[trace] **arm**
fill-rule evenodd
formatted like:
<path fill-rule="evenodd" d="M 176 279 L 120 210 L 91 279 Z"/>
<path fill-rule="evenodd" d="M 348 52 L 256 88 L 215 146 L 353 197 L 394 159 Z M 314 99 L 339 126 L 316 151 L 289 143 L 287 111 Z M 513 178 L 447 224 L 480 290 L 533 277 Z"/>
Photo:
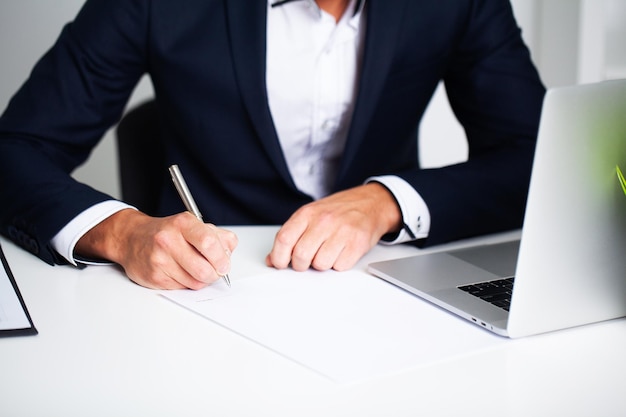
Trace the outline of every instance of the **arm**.
<path fill-rule="evenodd" d="M 522 224 L 540 116 L 545 89 L 533 64 L 515 21 L 508 1 L 475 1 L 471 17 L 457 46 L 457 52 L 447 67 L 444 77 L 448 98 L 456 116 L 465 129 L 469 148 L 468 162 L 442 168 L 400 173 L 402 177 L 412 184 L 428 204 L 431 214 L 431 232 L 423 244 L 431 245 L 477 235 L 519 228 Z"/>
<path fill-rule="evenodd" d="M 443 4 L 435 7 L 459 9 L 471 4 L 464 19 L 465 27 L 447 21 L 447 27 L 455 28 L 453 51 L 443 64 L 435 61 L 432 66 L 443 65 L 445 69 L 442 73 L 453 109 L 466 130 L 470 151 L 467 163 L 437 169 L 421 170 L 414 167 L 408 155 L 405 162 L 398 161 L 397 165 L 408 165 L 410 169 L 386 173 L 400 176 L 415 189 L 427 204 L 430 215 L 430 229 L 428 237 L 419 241 L 420 245 L 435 244 L 470 236 L 521 227 L 541 106 L 545 90 L 531 61 L 507 1 L 477 1 L 457 6 Z M 268 263 L 278 267 L 285 267 L 291 254 L 307 254 L 310 265 L 316 267 L 318 251 L 324 244 L 323 240 L 306 237 L 318 228 L 316 207 L 323 213 L 327 205 L 324 199 L 311 204 L 305 217 L 300 210 L 284 225 L 268 258 Z M 366 218 L 379 210 L 370 211 L 362 205 L 368 201 L 359 198 L 358 189 L 345 191 L 356 195 L 344 198 L 345 203 L 362 212 L 364 221 L 352 223 L 353 233 L 343 233 L 351 238 L 366 235 L 362 238 L 358 257 L 353 253 L 344 261 L 341 246 L 336 245 L 335 266 L 344 269 L 353 265 L 381 236 L 398 230 L 399 224 L 387 224 L 390 228 L 383 231 L 370 227 L 372 223 L 381 224 L 380 219 Z M 334 224 L 327 219 L 333 217 L 326 212 L 324 229 L 337 230 L 345 227 L 344 213 L 349 211 L 345 207 L 334 211 Z M 406 120 L 395 117 L 400 109 L 388 106 L 379 110 L 378 117 L 386 115 L 392 120 L 410 125 Z M 364 152 L 368 158 L 364 163 L 380 164 L 379 152 Z M 398 214 L 397 203 L 387 200 L 385 211 L 389 210 Z M 398 149 L 415 149 L 400 144 L 400 139 L 390 138 Z M 375 126 L 385 133 L 384 120 Z M 411 4 L 416 14 L 421 6 Z M 307 262 L 298 261 L 301 270 Z M 423 74 L 437 73 L 434 69 Z M 447 36 L 442 26 L 442 37 Z M 308 227 L 300 226 L 308 221 Z"/>
<path fill-rule="evenodd" d="M 67 222 L 92 205 L 112 198 L 72 179 L 70 172 L 86 160 L 91 150 L 109 127 L 119 119 L 130 94 L 145 69 L 144 35 L 147 14 L 141 10 L 142 2 L 134 1 L 114 3 L 98 0 L 87 2 L 74 22 L 65 27 L 53 48 L 38 62 L 29 78 L 13 98 L 0 120 L 0 193 L 3 204 L 0 208 L 0 225 L 2 233 L 49 263 L 64 262 L 51 248 L 50 240 Z"/>
<path fill-rule="evenodd" d="M 148 55 L 149 2 L 144 0 L 89 0 L 74 21 L 65 28 L 56 44 L 39 62 L 28 80 L 15 96 L 0 120 L 0 210 L 0 227 L 3 234 L 49 263 L 66 263 L 65 259 L 52 248 L 51 239 L 66 225 L 87 209 L 112 198 L 72 179 L 70 173 L 87 158 L 92 149 L 107 129 L 117 122 L 136 83 L 149 68 Z M 83 234 L 76 246 L 75 255 L 108 260 L 119 263 L 136 283 L 153 288 L 198 288 L 212 282 L 229 268 L 228 254 L 234 250 L 236 238 L 233 234 L 202 223 L 185 213 L 165 219 L 154 218 L 132 210 L 122 210 L 110 216 Z"/>

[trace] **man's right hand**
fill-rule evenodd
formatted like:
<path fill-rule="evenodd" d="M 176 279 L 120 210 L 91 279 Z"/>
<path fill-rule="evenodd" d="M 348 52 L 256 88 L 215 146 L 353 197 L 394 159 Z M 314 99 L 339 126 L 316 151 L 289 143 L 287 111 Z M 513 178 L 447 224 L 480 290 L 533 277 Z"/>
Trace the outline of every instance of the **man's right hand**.
<path fill-rule="evenodd" d="M 145 287 L 157 289 L 200 289 L 216 281 L 230 271 L 230 255 L 234 250 L 238 242 L 234 233 L 211 224 L 205 224 L 190 213 L 186 212 L 163 218 L 151 217 L 133 209 L 126 209 L 116 213 L 94 227 L 79 240 L 75 248 L 75 255 L 108 260 L 121 265 L 131 280 Z"/>

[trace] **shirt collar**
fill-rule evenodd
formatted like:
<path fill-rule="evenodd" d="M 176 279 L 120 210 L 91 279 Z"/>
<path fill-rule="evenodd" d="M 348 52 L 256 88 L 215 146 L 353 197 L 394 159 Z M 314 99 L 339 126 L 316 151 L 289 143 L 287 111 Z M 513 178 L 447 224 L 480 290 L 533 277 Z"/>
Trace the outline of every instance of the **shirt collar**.
<path fill-rule="evenodd" d="M 355 6 L 354 8 L 353 17 L 356 17 L 363 9 L 365 2 L 365 0 L 356 0 Z M 270 2 L 271 7 L 277 7 L 282 5 L 288 3 L 296 1 L 303 1 L 301 0 L 268 0 L 269 4 Z M 316 7 L 318 7 L 314 0 L 302 0 L 313 4 Z"/>

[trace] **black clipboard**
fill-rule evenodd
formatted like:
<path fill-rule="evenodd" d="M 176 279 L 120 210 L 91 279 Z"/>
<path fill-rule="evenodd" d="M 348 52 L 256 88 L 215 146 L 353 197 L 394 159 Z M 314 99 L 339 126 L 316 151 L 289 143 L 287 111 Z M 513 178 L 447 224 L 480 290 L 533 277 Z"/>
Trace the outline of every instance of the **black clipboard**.
<path fill-rule="evenodd" d="M 1 246 L 0 247 L 0 256 L 3 267 L 10 283 L 10 287 L 13 289 L 16 300 L 18 300 L 24 315 L 27 320 L 27 325 L 26 323 L 22 325 L 13 327 L 5 328 L 0 327 L 0 337 L 35 335 L 38 333 L 33 323 L 13 275 L 9 267 L 8 263 Z M 0 279 L 4 280 L 5 278 L 0 270 Z M 0 308 L 2 308 L 1 304 Z"/>

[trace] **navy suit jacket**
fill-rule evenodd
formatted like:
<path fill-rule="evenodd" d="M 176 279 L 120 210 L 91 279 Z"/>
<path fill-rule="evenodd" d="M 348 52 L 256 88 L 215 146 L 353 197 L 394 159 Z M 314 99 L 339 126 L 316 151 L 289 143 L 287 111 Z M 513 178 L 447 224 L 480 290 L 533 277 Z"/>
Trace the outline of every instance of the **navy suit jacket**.
<path fill-rule="evenodd" d="M 2 233 L 48 262 L 63 262 L 48 242 L 72 218 L 94 204 L 111 197 L 71 179 L 70 172 L 83 162 L 106 130 L 119 121 L 130 94 L 143 73 L 151 77 L 159 106 L 163 140 L 167 155 L 166 164 L 179 163 L 206 219 L 221 225 L 254 224 L 280 224 L 311 198 L 296 189 L 284 160 L 268 106 L 265 83 L 266 0 L 89 0 L 74 21 L 65 27 L 53 48 L 42 58 L 0 119 L 0 225 Z M 370 175 L 394 174 L 407 180 L 423 196 L 432 214 L 431 235 L 421 244 L 432 244 L 521 226 L 544 89 L 523 42 L 508 0 L 367 0 L 367 32 L 354 114 L 334 191 L 359 185 Z M 444 80 L 450 102 L 468 137 L 469 161 L 440 169 L 419 169 L 417 137 L 419 121 L 439 81 Z M 184 210 L 163 166 L 161 209 L 163 215 Z"/>

